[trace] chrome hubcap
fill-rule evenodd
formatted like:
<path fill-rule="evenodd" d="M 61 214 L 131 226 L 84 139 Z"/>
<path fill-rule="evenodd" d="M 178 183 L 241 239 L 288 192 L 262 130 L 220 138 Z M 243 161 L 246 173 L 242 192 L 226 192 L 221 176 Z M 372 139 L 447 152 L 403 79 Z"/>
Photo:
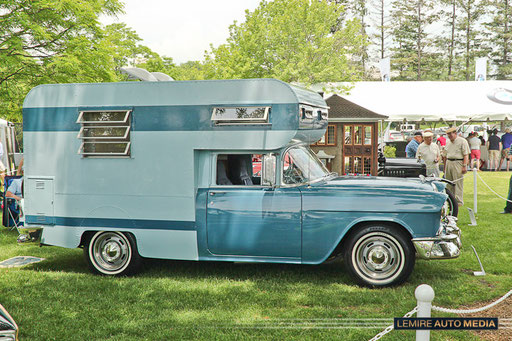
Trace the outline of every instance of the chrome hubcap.
<path fill-rule="evenodd" d="M 114 232 L 105 232 L 93 239 L 92 250 L 93 259 L 101 272 L 116 272 L 120 271 L 128 265 L 131 257 L 131 248 L 129 242 L 126 237 L 122 234 Z"/>
<path fill-rule="evenodd" d="M 378 232 L 374 232 L 363 237 L 355 244 L 353 256 L 358 272 L 361 272 L 363 276 L 373 280 L 385 280 L 398 274 L 403 267 L 404 258 L 402 249 L 400 245 L 395 239 L 390 237 L 386 234 Z"/>

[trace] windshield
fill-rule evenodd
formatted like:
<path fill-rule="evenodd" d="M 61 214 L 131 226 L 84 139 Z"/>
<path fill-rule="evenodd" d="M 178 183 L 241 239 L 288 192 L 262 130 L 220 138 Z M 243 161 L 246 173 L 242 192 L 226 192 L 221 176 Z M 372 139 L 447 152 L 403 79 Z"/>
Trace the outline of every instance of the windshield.
<path fill-rule="evenodd" d="M 283 180 L 284 184 L 298 184 L 311 182 L 324 177 L 330 174 L 324 165 L 312 151 L 304 146 L 300 145 L 289 149 L 284 156 L 283 171 Z"/>

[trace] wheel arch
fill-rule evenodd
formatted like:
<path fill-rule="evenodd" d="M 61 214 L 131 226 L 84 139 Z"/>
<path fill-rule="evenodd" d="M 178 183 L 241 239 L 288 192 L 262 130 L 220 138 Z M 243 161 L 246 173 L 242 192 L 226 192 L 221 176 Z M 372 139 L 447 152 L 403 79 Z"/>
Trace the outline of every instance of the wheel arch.
<path fill-rule="evenodd" d="M 403 222 L 391 219 L 388 220 L 379 218 L 381 219 L 367 219 L 354 222 L 346 229 L 344 234 L 339 238 L 336 245 L 326 259 L 339 256 L 343 252 L 346 241 L 350 239 L 351 236 L 359 230 L 367 226 L 372 225 L 377 223 L 383 225 L 396 227 L 406 233 L 407 237 L 412 240 L 413 236 L 412 230 L 408 225 Z"/>
<path fill-rule="evenodd" d="M 83 248 L 88 241 L 92 238 L 95 233 L 100 232 L 108 232 L 106 231 L 119 232 L 125 234 L 129 234 L 134 240 L 135 241 L 135 245 L 138 249 L 137 239 L 135 234 L 129 231 L 125 231 L 108 229 L 102 230 L 104 229 L 94 229 L 90 230 L 87 230 L 82 232 L 80 239 L 80 242 L 78 246 L 79 248 Z"/>

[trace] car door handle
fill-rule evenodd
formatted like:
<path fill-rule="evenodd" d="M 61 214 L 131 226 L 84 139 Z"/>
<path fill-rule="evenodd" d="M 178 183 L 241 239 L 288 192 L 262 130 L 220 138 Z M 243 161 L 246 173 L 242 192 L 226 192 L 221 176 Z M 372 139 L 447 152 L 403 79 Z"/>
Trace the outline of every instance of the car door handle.
<path fill-rule="evenodd" d="M 218 194 L 224 194 L 227 192 L 223 191 L 210 191 L 210 196 L 214 196 Z"/>

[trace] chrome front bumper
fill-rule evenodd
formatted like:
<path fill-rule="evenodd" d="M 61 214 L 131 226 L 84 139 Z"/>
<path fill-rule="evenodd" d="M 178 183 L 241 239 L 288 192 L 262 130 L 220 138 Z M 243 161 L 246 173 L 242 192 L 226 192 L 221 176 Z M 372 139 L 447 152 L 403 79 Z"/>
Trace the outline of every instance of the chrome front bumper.
<path fill-rule="evenodd" d="M 411 239 L 414 245 L 417 253 L 417 257 L 421 259 L 445 259 L 456 258 L 460 255 L 460 251 L 462 248 L 460 229 L 456 226 L 457 219 L 456 217 L 448 216 L 440 228 L 436 237 L 426 238 L 419 238 Z"/>

